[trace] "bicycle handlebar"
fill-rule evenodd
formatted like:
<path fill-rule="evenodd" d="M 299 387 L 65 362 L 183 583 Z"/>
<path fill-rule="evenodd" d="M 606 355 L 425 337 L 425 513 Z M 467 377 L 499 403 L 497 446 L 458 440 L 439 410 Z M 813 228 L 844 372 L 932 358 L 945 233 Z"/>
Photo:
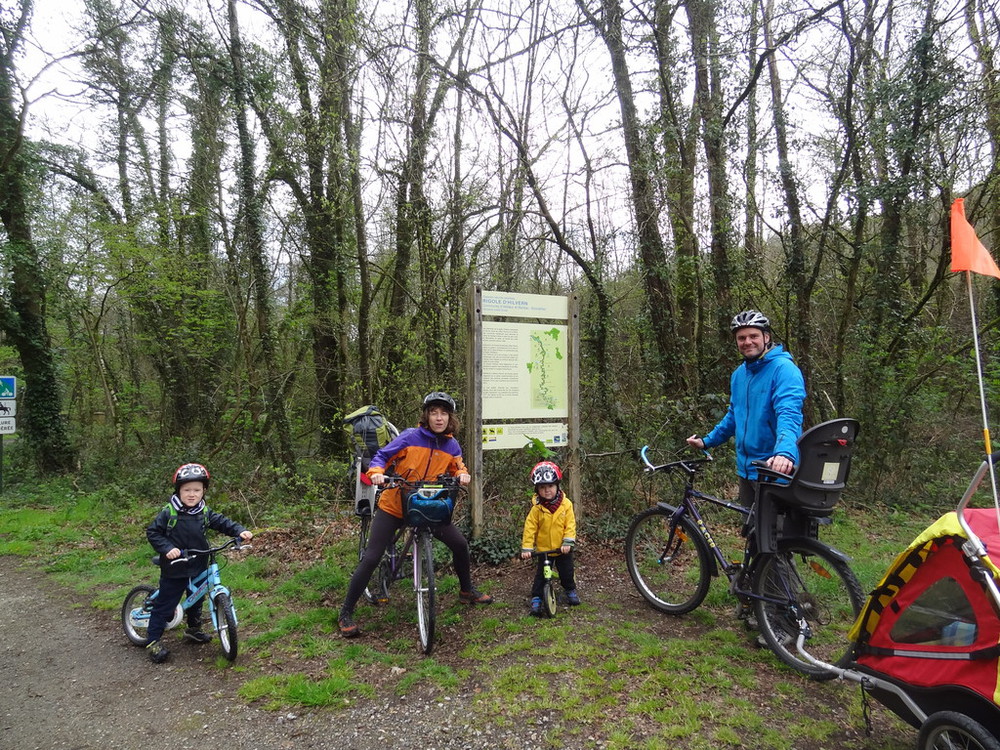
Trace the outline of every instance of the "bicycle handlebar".
<path fill-rule="evenodd" d="M 562 554 L 560 548 L 554 548 L 556 549 L 541 551 L 534 551 L 530 554 L 532 558 L 547 556 L 551 554 Z"/>
<path fill-rule="evenodd" d="M 689 459 L 666 463 L 659 465 L 655 465 L 649 460 L 648 455 L 649 445 L 644 445 L 640 452 L 641 458 L 646 467 L 644 470 L 648 472 L 669 471 L 682 471 L 691 476 L 700 470 L 701 466 L 714 460 L 710 453 L 706 450 L 702 450 L 703 457 L 694 459 Z"/>
<path fill-rule="evenodd" d="M 243 543 L 239 536 L 230 539 L 222 545 L 204 550 L 181 550 L 181 555 L 170 562 L 171 565 L 181 562 L 187 562 L 196 557 L 221 551 L 231 546 L 236 550 L 242 550 L 252 548 L 252 545 L 248 543 Z"/>
<path fill-rule="evenodd" d="M 439 475 L 436 479 L 422 480 L 409 480 L 399 475 L 391 474 L 384 474 L 386 481 L 382 486 L 384 488 L 389 488 L 401 486 L 411 489 L 418 489 L 426 487 L 443 486 L 450 488 L 460 488 L 463 486 L 458 476 L 445 474 Z"/>

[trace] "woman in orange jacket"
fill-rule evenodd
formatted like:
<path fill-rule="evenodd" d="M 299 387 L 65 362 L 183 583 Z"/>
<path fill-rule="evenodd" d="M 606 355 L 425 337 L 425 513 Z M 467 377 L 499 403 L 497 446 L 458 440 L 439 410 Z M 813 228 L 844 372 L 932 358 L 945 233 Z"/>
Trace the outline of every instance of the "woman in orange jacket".
<path fill-rule="evenodd" d="M 458 476 L 464 486 L 471 478 L 463 461 L 461 447 L 453 435 L 459 428 L 454 399 L 446 393 L 436 391 L 425 395 L 419 426 L 404 431 L 376 453 L 369 466 L 368 474 L 376 486 L 384 484 L 386 470 L 412 481 L 434 479 L 443 474 Z M 360 562 L 352 575 L 339 615 L 338 624 L 342 637 L 357 637 L 361 632 L 354 618 L 354 609 L 391 539 L 404 524 L 402 499 L 398 486 L 381 491 L 371 526 L 368 544 Z M 432 527 L 432 534 L 452 550 L 454 567 L 460 583 L 459 602 L 466 604 L 492 604 L 492 597 L 477 590 L 472 584 L 469 545 L 463 534 L 450 522 Z"/>

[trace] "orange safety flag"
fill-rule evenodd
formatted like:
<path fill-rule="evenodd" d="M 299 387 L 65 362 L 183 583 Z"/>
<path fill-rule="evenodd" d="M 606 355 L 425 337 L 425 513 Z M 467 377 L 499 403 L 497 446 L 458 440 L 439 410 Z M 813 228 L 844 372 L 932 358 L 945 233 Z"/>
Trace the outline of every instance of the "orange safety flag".
<path fill-rule="evenodd" d="M 958 197 L 953 203 L 950 216 L 951 234 L 951 272 L 969 271 L 984 275 L 992 276 L 1000 279 L 1000 270 L 987 249 L 982 244 L 976 235 L 974 230 L 965 217 L 964 208 L 964 199 Z"/>

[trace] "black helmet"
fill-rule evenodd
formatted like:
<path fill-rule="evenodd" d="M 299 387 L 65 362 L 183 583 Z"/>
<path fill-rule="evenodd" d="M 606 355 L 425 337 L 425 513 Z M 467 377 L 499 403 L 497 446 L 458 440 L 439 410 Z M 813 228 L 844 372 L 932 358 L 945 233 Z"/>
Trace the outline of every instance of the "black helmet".
<path fill-rule="evenodd" d="M 423 408 L 426 409 L 433 405 L 439 405 L 443 407 L 450 413 L 456 412 L 456 404 L 453 398 L 447 393 L 438 391 L 434 391 L 427 394 L 423 400 Z"/>
<path fill-rule="evenodd" d="M 188 482 L 197 481 L 202 482 L 205 489 L 207 490 L 209 484 L 210 476 L 209 472 L 203 465 L 195 463 L 189 463 L 181 466 L 175 471 L 173 479 L 175 492 L 179 492 L 180 486 Z"/>
<path fill-rule="evenodd" d="M 746 310 L 735 315 L 731 322 L 731 330 L 734 334 L 737 330 L 744 328 L 751 327 L 757 328 L 766 333 L 770 333 L 770 323 L 768 318 L 761 313 L 755 310 Z"/>

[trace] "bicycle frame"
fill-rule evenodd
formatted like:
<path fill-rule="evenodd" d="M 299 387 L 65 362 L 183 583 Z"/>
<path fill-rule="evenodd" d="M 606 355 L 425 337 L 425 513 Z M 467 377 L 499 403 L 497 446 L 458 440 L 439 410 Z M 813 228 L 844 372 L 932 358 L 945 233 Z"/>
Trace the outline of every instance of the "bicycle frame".
<path fill-rule="evenodd" d="M 754 548 L 752 536 L 747 537 L 741 562 L 728 560 L 704 520 L 697 506 L 699 500 L 737 512 L 745 519 L 750 517 L 752 508 L 695 489 L 692 480 L 700 464 L 713 461 L 712 456 L 703 450 L 705 458 L 656 466 L 649 461 L 647 454 L 648 446 L 644 446 L 640 454 L 648 472 L 655 472 L 667 468 L 682 471 L 686 476 L 685 487 L 680 505 L 675 508 L 667 503 L 656 503 L 659 507 L 671 511 L 674 520 L 686 515 L 692 520 L 706 542 L 712 555 L 713 564 L 711 570 L 712 576 L 718 576 L 720 569 L 729 581 L 731 594 L 749 599 L 756 599 L 775 604 L 784 604 L 791 596 L 791 591 L 786 592 L 787 599 L 781 600 L 757 594 L 743 587 L 742 580 L 752 580 L 752 574 L 761 559 Z M 674 542 L 673 535 L 668 539 L 660 559 L 661 564 Z M 675 525 L 672 535 L 681 527 Z"/>
<path fill-rule="evenodd" d="M 215 598 L 220 592 L 231 596 L 231 591 L 221 582 L 220 568 L 216 559 L 216 552 L 212 551 L 210 555 L 210 561 L 206 570 L 189 581 L 185 595 L 173 617 L 166 625 L 166 629 L 174 629 L 184 618 L 184 614 L 207 596 L 213 627 L 217 630 L 219 626 L 218 617 L 215 606 Z M 150 603 L 158 597 L 159 589 L 149 599 Z M 150 612 L 143 612 L 144 619 L 148 619 Z"/>
<path fill-rule="evenodd" d="M 417 537 L 418 528 L 404 526 L 397 531 L 386 550 L 386 554 L 389 560 L 389 570 L 391 574 L 391 581 L 401 580 L 404 576 L 404 565 L 407 555 L 411 553 Z M 417 579 L 416 560 L 414 556 L 412 573 L 416 582 Z"/>

